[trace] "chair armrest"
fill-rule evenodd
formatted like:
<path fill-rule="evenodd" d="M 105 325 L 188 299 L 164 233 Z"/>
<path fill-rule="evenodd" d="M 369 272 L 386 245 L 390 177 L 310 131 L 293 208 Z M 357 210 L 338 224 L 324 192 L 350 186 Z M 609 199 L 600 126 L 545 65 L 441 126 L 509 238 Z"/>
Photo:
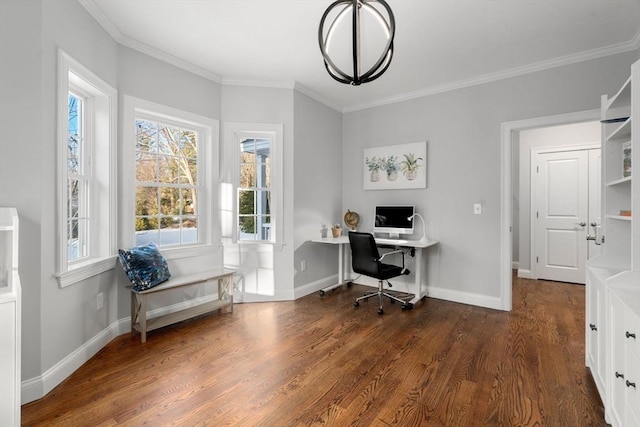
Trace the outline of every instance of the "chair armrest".
<path fill-rule="evenodd" d="M 376 261 L 380 261 L 386 256 L 398 253 L 402 253 L 404 257 L 404 250 L 402 250 L 398 249 L 400 250 L 396 250 L 389 252 L 387 252 L 381 255 L 379 259 Z"/>

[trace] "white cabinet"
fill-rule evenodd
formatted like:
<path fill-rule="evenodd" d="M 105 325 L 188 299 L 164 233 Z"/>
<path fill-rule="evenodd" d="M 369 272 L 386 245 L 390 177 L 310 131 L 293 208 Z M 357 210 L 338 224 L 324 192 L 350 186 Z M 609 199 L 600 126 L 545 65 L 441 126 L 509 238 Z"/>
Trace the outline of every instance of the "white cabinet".
<path fill-rule="evenodd" d="M 613 426 L 640 426 L 640 314 L 633 309 L 640 307 L 640 288 L 619 288 L 614 286 L 610 290 L 610 303 L 609 307 L 610 319 L 611 366 L 610 409 L 610 420 Z"/>
<path fill-rule="evenodd" d="M 0 426 L 20 426 L 20 394 L 21 380 L 20 367 L 21 345 L 21 301 L 20 296 L 21 290 L 18 272 L 18 217 L 15 208 L 0 208 Z"/>
<path fill-rule="evenodd" d="M 631 76 L 614 96 L 603 95 L 601 101 L 602 137 L 602 228 L 596 237 L 596 242 L 602 245 L 603 253 L 587 262 L 585 335 L 586 339 L 586 364 L 590 369 L 605 407 L 605 418 L 614 426 L 640 426 L 640 400 L 639 396 L 640 352 L 637 341 L 640 326 L 640 173 L 634 173 L 633 169 L 640 167 L 640 60 L 631 66 Z"/>

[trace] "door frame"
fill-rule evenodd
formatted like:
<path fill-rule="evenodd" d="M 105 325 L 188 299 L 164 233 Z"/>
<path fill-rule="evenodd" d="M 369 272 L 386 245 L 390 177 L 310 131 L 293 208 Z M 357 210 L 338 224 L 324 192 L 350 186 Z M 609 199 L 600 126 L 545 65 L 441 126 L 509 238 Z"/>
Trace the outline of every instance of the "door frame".
<path fill-rule="evenodd" d="M 535 213 L 538 209 L 538 199 L 537 195 L 538 189 L 538 184 L 537 175 L 534 171 L 534 167 L 538 165 L 538 156 L 542 154 L 578 151 L 587 151 L 593 149 L 597 149 L 601 148 L 601 143 L 582 143 L 584 144 L 550 147 L 535 147 L 530 150 L 530 160 L 531 164 L 530 171 L 530 183 L 531 187 L 530 196 L 530 213 L 529 217 L 530 221 L 530 265 L 531 279 L 538 279 L 538 264 L 535 260 L 536 256 L 538 243 L 536 238 L 537 228 Z"/>
<path fill-rule="evenodd" d="M 501 308 L 506 311 L 511 311 L 512 307 L 512 214 L 513 210 L 512 201 L 512 155 L 513 133 L 529 129 L 599 120 L 601 116 L 600 109 L 583 111 L 507 122 L 501 123 L 501 171 L 500 184 L 501 190 L 500 213 L 500 255 L 499 268 Z"/>

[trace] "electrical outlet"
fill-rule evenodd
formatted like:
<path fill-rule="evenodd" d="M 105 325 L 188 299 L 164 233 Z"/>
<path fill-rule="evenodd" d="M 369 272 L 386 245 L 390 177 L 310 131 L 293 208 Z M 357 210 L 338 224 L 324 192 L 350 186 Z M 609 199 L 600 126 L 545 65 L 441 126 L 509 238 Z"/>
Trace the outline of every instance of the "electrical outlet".
<path fill-rule="evenodd" d="M 482 205 L 479 203 L 475 203 L 473 206 L 474 210 L 474 214 L 478 215 L 482 214 Z"/>
<path fill-rule="evenodd" d="M 104 294 L 101 292 L 97 294 L 97 310 L 99 310 L 103 308 L 104 304 Z"/>
<path fill-rule="evenodd" d="M 306 260 L 302 260 L 301 263 L 301 270 L 302 272 L 306 271 Z"/>

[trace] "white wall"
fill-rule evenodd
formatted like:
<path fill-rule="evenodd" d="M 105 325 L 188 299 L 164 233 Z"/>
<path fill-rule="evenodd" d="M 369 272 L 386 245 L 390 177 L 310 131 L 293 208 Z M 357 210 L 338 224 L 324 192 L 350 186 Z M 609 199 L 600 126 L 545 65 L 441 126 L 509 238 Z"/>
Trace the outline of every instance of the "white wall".
<path fill-rule="evenodd" d="M 311 239 L 320 238 L 320 229 L 323 224 L 330 228 L 332 223 L 342 222 L 343 215 L 342 208 L 342 114 L 296 91 L 294 95 L 294 134 L 295 138 L 293 170 L 294 176 L 294 263 L 296 296 L 300 296 L 317 290 L 329 284 L 337 273 L 337 247 L 309 242 Z M 306 271 L 301 271 L 302 260 L 306 265 Z"/>
<path fill-rule="evenodd" d="M 530 216 L 531 200 L 531 183 L 530 179 L 531 171 L 531 150 L 536 148 L 555 147 L 564 147 L 592 143 L 599 144 L 601 127 L 599 121 L 589 122 L 527 130 L 519 132 L 519 155 L 518 164 L 519 174 L 518 179 L 513 180 L 512 188 L 518 191 L 519 217 L 514 217 L 513 227 L 517 229 L 518 240 L 514 235 L 513 245 L 519 247 L 519 259 L 513 259 L 518 261 L 519 268 L 526 278 L 531 268 L 530 258 L 531 254 L 530 246 L 531 238 Z"/>
<path fill-rule="evenodd" d="M 343 147 L 343 207 L 360 211 L 364 224 L 371 223 L 370 212 L 376 203 L 414 203 L 429 224 L 430 236 L 441 242 L 429 263 L 428 281 L 432 288 L 431 295 L 500 308 L 499 258 L 500 254 L 500 193 L 501 123 L 524 119 L 599 108 L 600 94 L 613 92 L 629 74 L 629 67 L 638 53 L 632 52 L 431 96 L 345 114 L 343 120 Z M 364 148 L 411 142 L 428 140 L 428 188 L 424 190 L 382 191 L 363 191 L 361 183 L 362 170 L 360 164 Z M 473 215 L 473 203 L 482 203 L 483 215 Z"/>

